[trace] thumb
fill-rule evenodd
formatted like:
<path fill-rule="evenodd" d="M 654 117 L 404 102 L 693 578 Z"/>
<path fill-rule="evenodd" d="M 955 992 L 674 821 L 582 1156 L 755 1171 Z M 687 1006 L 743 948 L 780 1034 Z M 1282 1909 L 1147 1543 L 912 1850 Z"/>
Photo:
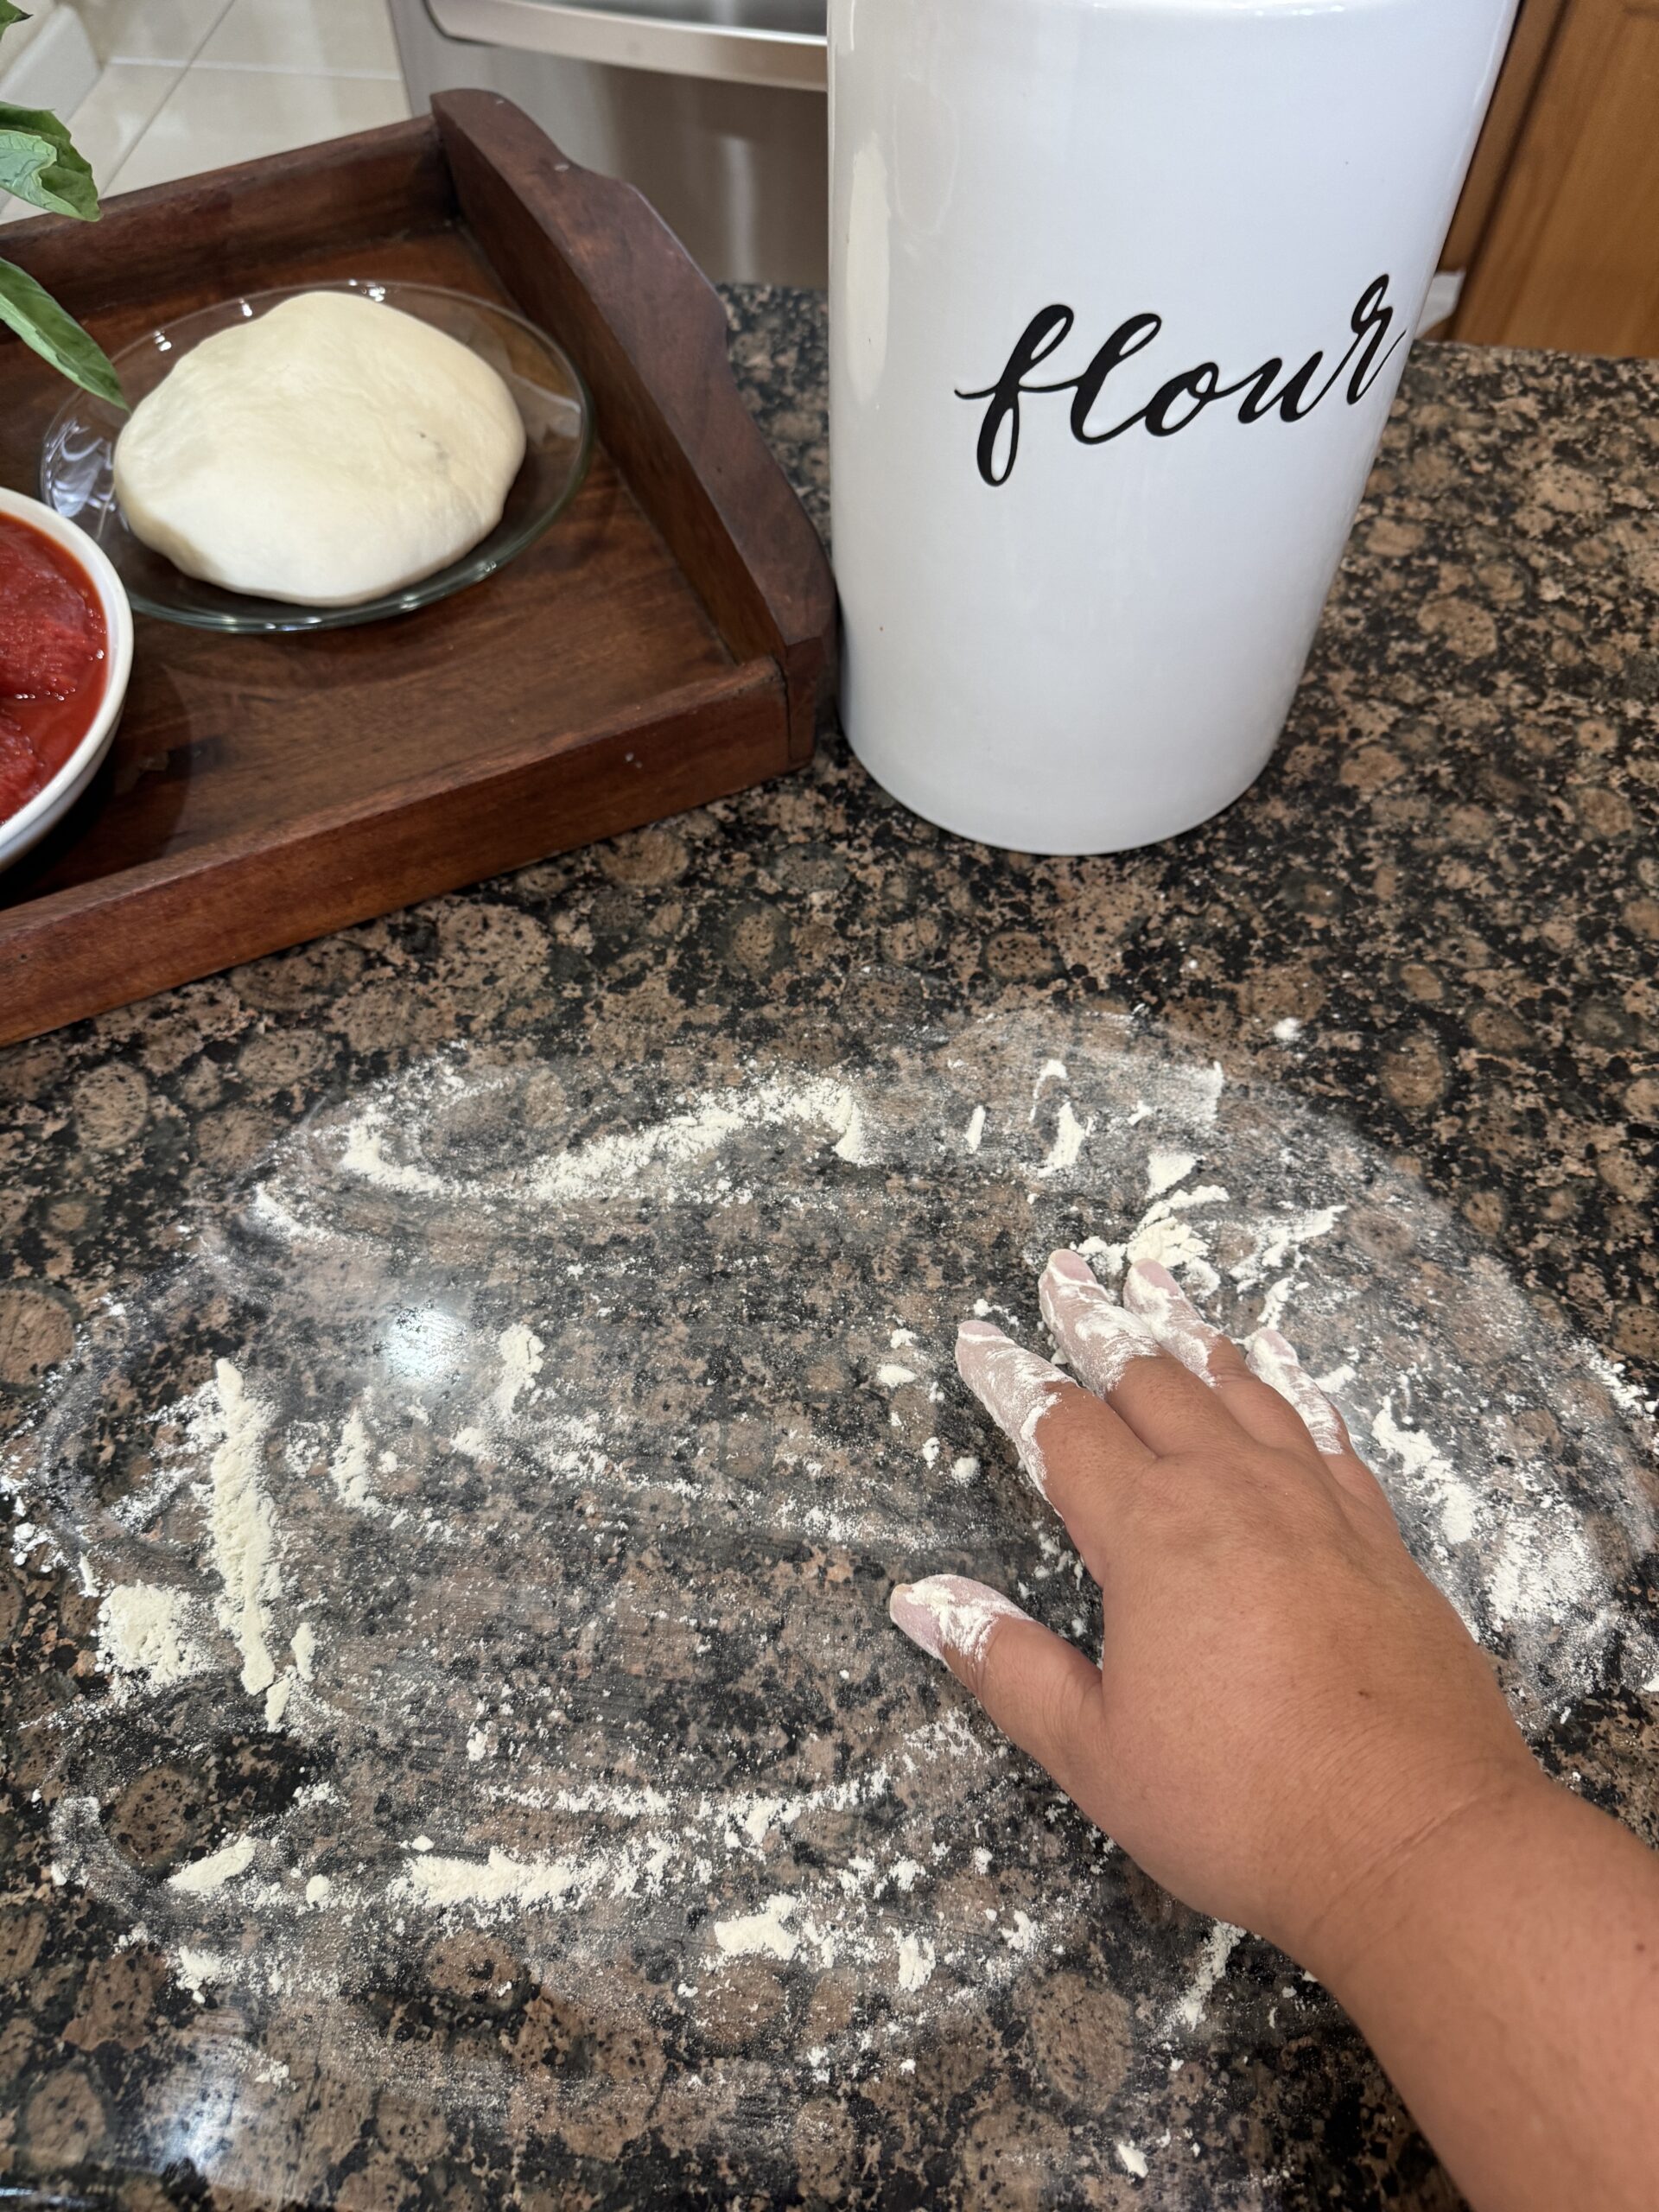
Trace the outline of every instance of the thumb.
<path fill-rule="evenodd" d="M 888 1605 L 892 1620 L 921 1649 L 944 1662 L 1007 1737 L 1037 1761 L 1075 1802 L 1089 1797 L 1098 1760 L 1102 1713 L 1101 1672 L 1082 1653 L 985 1585 L 944 1574 L 894 1588 Z"/>

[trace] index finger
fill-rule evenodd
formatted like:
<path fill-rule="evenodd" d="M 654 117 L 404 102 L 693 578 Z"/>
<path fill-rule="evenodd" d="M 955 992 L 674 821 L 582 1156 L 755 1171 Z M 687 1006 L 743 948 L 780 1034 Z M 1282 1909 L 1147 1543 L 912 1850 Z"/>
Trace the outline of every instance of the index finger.
<path fill-rule="evenodd" d="M 1014 1446 L 1022 1469 L 1037 1493 L 1057 1510 L 1093 1571 L 1104 1535 L 1115 1480 L 1151 1462 L 1154 1455 L 1113 1410 L 1046 1360 L 1026 1350 L 990 1323 L 974 1319 L 960 1325 L 956 1360 L 962 1377 Z"/>

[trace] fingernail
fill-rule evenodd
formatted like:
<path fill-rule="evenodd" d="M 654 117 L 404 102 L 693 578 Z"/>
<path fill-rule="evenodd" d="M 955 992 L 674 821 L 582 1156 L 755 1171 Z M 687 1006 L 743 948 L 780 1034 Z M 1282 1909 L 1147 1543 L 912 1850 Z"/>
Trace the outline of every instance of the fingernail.
<path fill-rule="evenodd" d="M 1048 1498 L 1046 1464 L 1036 1437 L 1039 1425 L 1066 1389 L 1075 1387 L 1049 1363 L 1029 1352 L 990 1325 L 975 1320 L 960 1325 L 956 1362 L 962 1378 L 1014 1445 L 1023 1471 L 1042 1497 Z"/>
<path fill-rule="evenodd" d="M 1052 1258 L 1039 1282 L 1039 1303 L 1044 1319 L 1066 1353 L 1081 1381 L 1103 1395 L 1116 1389 L 1134 1359 L 1157 1354 L 1160 1344 L 1147 1325 L 1113 1300 L 1075 1254 Z M 1075 1262 L 1081 1274 L 1058 1264 L 1062 1257 Z"/>
<path fill-rule="evenodd" d="M 1301 1364 L 1299 1355 L 1294 1346 L 1276 1328 L 1268 1327 L 1257 1331 L 1253 1340 L 1275 1358 L 1299 1368 Z"/>
<path fill-rule="evenodd" d="M 1092 1270 L 1082 1255 L 1072 1249 L 1064 1248 L 1051 1253 L 1045 1270 L 1073 1283 L 1098 1286 Z"/>
<path fill-rule="evenodd" d="M 982 1662 L 991 1632 L 1001 1619 L 1031 1618 L 995 1590 L 965 1578 L 942 1574 L 893 1588 L 889 1599 L 889 1614 L 895 1626 L 931 1657 L 942 1661 L 953 1651 L 976 1667 Z"/>
<path fill-rule="evenodd" d="M 1222 1334 L 1205 1319 L 1173 1274 L 1161 1263 L 1148 1259 L 1134 1262 L 1125 1280 L 1124 1304 L 1149 1325 L 1160 1344 L 1194 1375 L 1214 1388 L 1217 1380 L 1211 1370 L 1211 1352 Z"/>

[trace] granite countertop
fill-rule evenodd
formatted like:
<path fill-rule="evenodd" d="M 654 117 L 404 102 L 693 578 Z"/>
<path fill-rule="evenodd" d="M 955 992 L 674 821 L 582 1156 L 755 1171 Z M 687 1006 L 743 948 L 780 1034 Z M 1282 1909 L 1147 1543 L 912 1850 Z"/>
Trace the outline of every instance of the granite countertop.
<path fill-rule="evenodd" d="M 1051 1238 L 1153 1239 L 1236 1326 L 1280 1311 L 1372 1443 L 1414 1543 L 1486 1638 L 1545 1762 L 1659 1843 L 1659 1570 L 1646 1419 L 1659 1378 L 1659 372 L 1650 365 L 1429 346 L 1415 356 L 1284 743 L 1256 789 L 1199 832 L 1126 858 L 1042 861 L 969 846 L 904 815 L 831 737 L 802 776 L 0 1052 L 0 1391 L 16 1557 L 0 1577 L 7 1758 L 0 1841 L 0 2170 L 26 2201 L 190 2206 L 726 2203 L 1445 2207 L 1456 2195 L 1339 2013 L 1271 1949 L 1175 1907 L 1077 1818 L 885 1624 L 898 1574 L 971 1567 L 1086 1639 L 1089 1596 L 948 1369 L 950 1326 L 976 1296 L 1034 1336 L 1031 1263 Z M 730 296 L 741 382 L 817 520 L 826 521 L 823 305 L 816 297 L 750 289 Z"/>

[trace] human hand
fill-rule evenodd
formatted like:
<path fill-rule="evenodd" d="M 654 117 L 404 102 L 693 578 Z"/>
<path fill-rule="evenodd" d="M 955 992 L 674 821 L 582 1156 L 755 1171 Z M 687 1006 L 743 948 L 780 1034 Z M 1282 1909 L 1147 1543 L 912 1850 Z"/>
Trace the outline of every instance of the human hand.
<path fill-rule="evenodd" d="M 1376 1901 L 1450 1823 L 1531 1790 L 1548 1790 L 1478 1647 L 1406 1550 L 1382 1489 L 1356 1454 L 1338 1412 L 1275 1332 L 1256 1336 L 1249 1357 L 1203 1319 L 1165 1268 L 1137 1264 L 1118 1306 L 1074 1252 L 1052 1257 L 1040 1283 L 1042 1311 L 1077 1382 L 982 1321 L 962 1325 L 958 1369 L 1017 1449 L 1028 1478 L 1059 1514 L 1103 1598 L 1101 1665 L 982 1585 L 944 1576 L 894 1589 L 892 1618 L 925 1651 L 942 1658 L 990 1715 L 1147 1872 L 1192 1906 L 1264 1935 L 1325 1978 L 1370 1935 Z"/>

